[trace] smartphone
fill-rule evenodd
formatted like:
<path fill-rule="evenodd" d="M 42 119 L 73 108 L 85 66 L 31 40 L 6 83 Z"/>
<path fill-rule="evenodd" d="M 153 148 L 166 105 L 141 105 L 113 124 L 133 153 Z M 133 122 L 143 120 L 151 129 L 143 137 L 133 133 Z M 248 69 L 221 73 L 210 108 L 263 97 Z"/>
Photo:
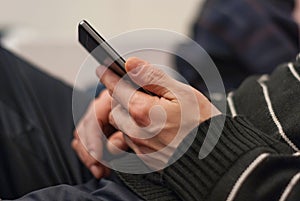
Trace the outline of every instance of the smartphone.
<path fill-rule="evenodd" d="M 125 60 L 108 44 L 100 34 L 96 32 L 96 31 L 87 21 L 83 20 L 79 23 L 78 30 L 78 38 L 80 43 L 97 61 L 101 64 L 106 66 L 116 73 L 118 76 L 122 77 L 126 74 L 125 65 Z"/>
<path fill-rule="evenodd" d="M 83 20 L 79 23 L 78 28 L 78 38 L 80 43 L 98 62 L 103 65 L 106 66 L 119 76 L 122 77 L 126 74 L 125 65 L 125 60 L 107 43 L 104 39 L 87 21 Z M 138 89 L 138 90 L 153 96 L 154 94 L 149 91 L 148 91 L 137 85 L 127 77 L 126 80 L 132 82 L 130 83 Z"/>

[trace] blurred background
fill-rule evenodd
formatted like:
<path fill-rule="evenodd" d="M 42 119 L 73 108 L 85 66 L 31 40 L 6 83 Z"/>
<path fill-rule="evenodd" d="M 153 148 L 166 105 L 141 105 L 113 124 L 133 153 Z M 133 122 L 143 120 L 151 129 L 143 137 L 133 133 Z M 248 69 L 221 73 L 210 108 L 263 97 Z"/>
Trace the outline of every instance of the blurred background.
<path fill-rule="evenodd" d="M 71 84 L 74 82 L 77 71 L 87 55 L 85 51 L 79 44 L 77 40 L 77 26 L 79 21 L 86 18 L 99 31 L 107 38 L 135 29 L 146 28 L 161 28 L 174 31 L 188 35 L 192 26 L 192 22 L 204 0 L 176 0 L 176 4 L 173 0 L 92 0 L 86 1 L 80 0 L 76 1 L 72 0 L 53 0 L 49 1 L 43 0 L 39 1 L 33 0 L 0 0 L 0 25 L 1 41 L 2 45 L 30 61 L 49 73 Z"/>

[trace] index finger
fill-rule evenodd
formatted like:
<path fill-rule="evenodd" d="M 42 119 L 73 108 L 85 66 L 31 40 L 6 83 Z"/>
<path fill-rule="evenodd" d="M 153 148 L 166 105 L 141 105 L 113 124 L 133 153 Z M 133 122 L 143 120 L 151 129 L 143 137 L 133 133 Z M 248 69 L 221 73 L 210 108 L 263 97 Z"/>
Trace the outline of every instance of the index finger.
<path fill-rule="evenodd" d="M 114 90 L 115 87 L 120 80 L 121 78 L 113 72 L 108 68 L 106 66 L 100 65 L 102 66 L 97 67 L 96 72 L 97 75 L 100 80 L 100 82 L 104 84 L 109 91 L 110 94 L 112 94 Z"/>
<path fill-rule="evenodd" d="M 126 79 L 128 75 L 126 75 L 126 77 L 121 78 L 111 70 L 104 66 L 99 66 L 96 71 L 96 73 L 100 80 L 106 87 L 113 98 L 118 102 L 125 108 L 129 111 L 129 104 L 131 99 L 137 100 L 138 99 L 143 101 L 136 101 L 138 102 L 142 102 L 149 99 L 150 95 L 147 94 L 139 91 L 137 87 L 132 85 L 129 80 Z"/>

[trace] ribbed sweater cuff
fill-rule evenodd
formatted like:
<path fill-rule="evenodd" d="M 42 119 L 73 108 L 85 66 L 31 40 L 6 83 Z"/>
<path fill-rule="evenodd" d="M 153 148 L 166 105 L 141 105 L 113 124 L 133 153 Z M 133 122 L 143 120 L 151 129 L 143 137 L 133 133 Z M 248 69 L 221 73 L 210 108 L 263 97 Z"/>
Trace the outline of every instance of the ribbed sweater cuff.
<path fill-rule="evenodd" d="M 209 195 L 214 189 L 213 189 L 225 174 L 227 172 L 236 164 L 238 160 L 246 156 L 252 158 L 254 154 L 258 154 L 267 150 L 273 151 L 269 146 L 277 142 L 255 129 L 244 119 L 240 117 L 233 118 L 221 115 L 213 118 L 214 121 L 209 120 L 201 124 L 198 128 L 197 136 L 189 148 L 179 160 L 164 170 L 162 174 L 165 181 L 169 188 L 173 190 L 182 200 L 206 200 Z M 200 160 L 198 157 L 200 149 L 206 136 L 210 123 L 211 122 L 211 129 L 210 135 L 216 135 L 210 137 L 218 137 L 221 131 L 221 135 L 215 147 L 206 158 Z M 225 122 L 224 127 L 220 126 L 224 121 L 225 117 Z M 256 150 L 262 148 L 260 152 Z M 185 143 L 183 142 L 181 146 Z"/>

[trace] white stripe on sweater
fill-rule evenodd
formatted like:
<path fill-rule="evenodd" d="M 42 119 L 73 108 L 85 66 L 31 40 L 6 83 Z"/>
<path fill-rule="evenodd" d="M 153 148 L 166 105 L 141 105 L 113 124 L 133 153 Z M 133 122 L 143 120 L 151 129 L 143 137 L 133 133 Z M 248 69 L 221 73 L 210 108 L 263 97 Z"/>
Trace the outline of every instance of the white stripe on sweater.
<path fill-rule="evenodd" d="M 227 198 L 226 201 L 233 201 L 235 198 L 240 188 L 244 182 L 251 173 L 265 158 L 269 156 L 268 152 L 263 154 L 259 155 L 247 168 L 238 179 Z"/>
<path fill-rule="evenodd" d="M 269 94 L 268 89 L 264 82 L 265 81 L 269 78 L 268 77 L 264 75 L 258 81 L 258 82 L 262 88 L 263 89 L 263 93 L 267 104 L 268 109 L 273 120 L 278 129 L 278 131 L 281 136 L 287 143 L 289 145 L 297 152 L 299 152 L 299 150 L 297 146 L 289 139 L 283 130 L 283 128 L 274 111 L 270 98 Z"/>
<path fill-rule="evenodd" d="M 279 200 L 280 201 L 285 201 L 288 197 L 291 191 L 295 185 L 296 185 L 300 178 L 300 173 L 299 173 L 295 175 L 291 180 L 285 189 Z"/>
<path fill-rule="evenodd" d="M 296 152 L 292 155 L 297 157 L 300 156 L 300 152 Z"/>
<path fill-rule="evenodd" d="M 296 79 L 300 82 L 300 76 L 299 75 L 295 69 L 293 63 L 288 63 L 288 67 L 291 72 Z"/>
<path fill-rule="evenodd" d="M 229 92 L 227 97 L 227 101 L 229 106 L 230 111 L 232 115 L 232 117 L 238 116 L 237 115 L 237 114 L 234 104 L 232 97 L 233 97 L 233 92 Z"/>

